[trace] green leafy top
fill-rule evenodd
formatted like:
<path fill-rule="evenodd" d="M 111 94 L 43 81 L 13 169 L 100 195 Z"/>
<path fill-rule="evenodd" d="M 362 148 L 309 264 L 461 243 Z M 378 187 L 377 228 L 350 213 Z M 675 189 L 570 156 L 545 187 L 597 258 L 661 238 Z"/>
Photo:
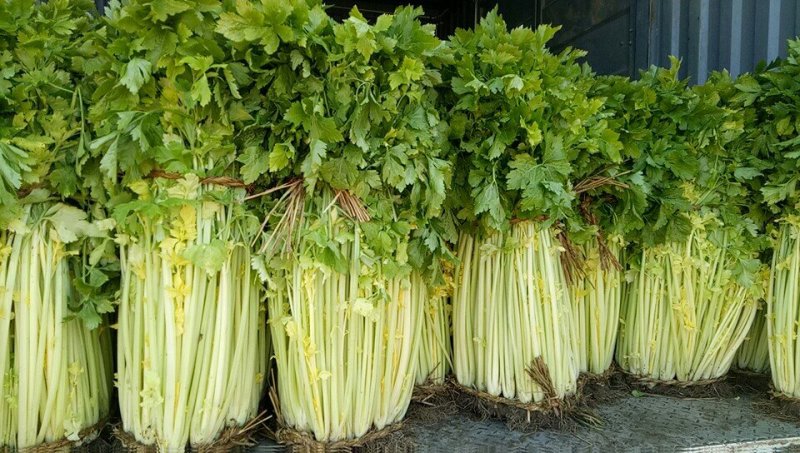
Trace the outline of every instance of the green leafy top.
<path fill-rule="evenodd" d="M 551 53 L 546 46 L 558 29 L 543 25 L 535 30 L 520 28 L 509 30 L 494 10 L 473 30 L 460 30 L 450 39 L 455 62 L 447 76 L 447 103 L 449 107 L 450 139 L 457 158 L 457 166 L 453 205 L 461 219 L 489 229 L 505 229 L 513 219 L 539 219 L 547 223 L 566 222 L 572 233 L 588 232 L 576 209 L 575 183 L 597 169 L 590 162 L 597 159 L 614 164 L 621 162 L 620 145 L 601 113 L 602 99 L 589 95 L 593 79 L 589 68 L 576 63 L 584 52 L 568 49 L 558 54 Z"/>
<path fill-rule="evenodd" d="M 591 95 L 601 97 L 604 102 L 600 115 L 607 123 L 606 134 L 612 134 L 620 146 L 621 162 L 616 163 L 600 158 L 590 158 L 583 168 L 584 178 L 578 182 L 578 209 L 590 224 L 596 224 L 600 232 L 607 236 L 614 236 L 626 243 L 633 239 L 631 235 L 643 227 L 642 215 L 647 205 L 646 192 L 648 188 L 641 172 L 633 172 L 634 162 L 640 158 L 644 141 L 650 132 L 643 119 L 638 116 L 637 110 L 643 109 L 647 102 L 640 87 L 628 78 L 619 76 L 600 76 L 595 79 Z"/>
<path fill-rule="evenodd" d="M 94 36 L 96 56 L 85 62 L 84 69 L 96 87 L 93 98 L 90 117 L 99 135 L 90 146 L 99 163 L 99 169 L 107 181 L 128 184 L 147 176 L 156 169 L 183 174 L 193 172 L 205 176 L 235 175 L 235 167 L 231 168 L 237 154 L 232 141 L 235 122 L 243 119 L 236 113 L 242 110 L 238 87 L 237 68 L 227 65 L 228 54 L 215 31 L 215 25 L 222 8 L 218 1 L 157 1 L 133 0 L 125 3 L 111 2 L 103 26 Z"/>
<path fill-rule="evenodd" d="M 252 182 L 247 160 L 253 153 L 254 143 L 247 129 L 253 125 L 255 112 L 263 102 L 263 85 L 256 84 L 249 66 L 255 64 L 277 67 L 281 61 L 271 56 L 279 44 L 301 40 L 302 27 L 308 22 L 310 7 L 306 2 L 266 1 L 255 5 L 245 1 L 221 3 L 213 0 L 132 0 L 111 2 L 101 28 L 92 34 L 94 56 L 85 61 L 83 68 L 95 87 L 90 114 L 97 136 L 90 147 L 99 179 L 90 183 L 97 198 L 112 206 L 120 234 L 138 234 L 146 222 L 133 219 L 170 219 L 179 214 L 181 204 L 241 204 L 245 194 L 243 181 Z M 240 39 L 253 38 L 261 47 L 251 46 L 240 51 L 246 56 L 241 60 L 234 57 Z M 180 190 L 194 180 L 197 194 Z M 254 236 L 258 228 L 248 228 L 239 238 Z M 238 13 L 253 23 L 248 26 L 240 21 Z M 204 191 L 200 186 L 215 186 Z M 250 219 L 241 213 L 235 217 Z"/>
<path fill-rule="evenodd" d="M 450 221 L 443 214 L 442 206 L 451 175 L 450 163 L 442 158 L 444 125 L 438 116 L 436 87 L 441 81 L 440 68 L 449 59 L 445 47 L 435 36 L 433 27 L 419 23 L 420 10 L 409 6 L 369 23 L 355 7 L 347 20 L 337 24 L 317 5 L 310 9 L 300 38 L 274 49 L 259 38 L 261 26 L 252 25 L 253 33 L 246 35 L 221 28 L 222 33 L 239 44 L 237 56 L 248 69 L 253 86 L 260 89 L 261 99 L 249 113 L 255 120 L 248 127 L 246 151 L 241 157 L 245 182 L 277 187 L 298 178 L 302 180 L 305 197 L 341 201 L 342 196 L 352 197 L 365 207 L 369 221 L 359 221 L 365 234 L 365 246 L 383 259 L 406 262 L 401 255 L 408 251 L 410 267 L 438 267 L 434 254 L 449 254 L 446 246 L 447 236 L 455 234 Z M 245 12 L 262 6 L 238 3 L 235 21 L 251 23 Z M 326 206 L 308 201 L 306 209 L 324 210 Z M 306 229 L 324 228 L 323 223 L 308 223 Z M 267 201 L 265 209 L 268 213 L 272 207 Z"/>
<path fill-rule="evenodd" d="M 82 37 L 90 27 L 93 20 L 89 13 L 93 7 L 92 2 L 83 0 L 54 0 L 38 6 L 33 0 L 11 0 L 0 2 L 0 207 L 0 228 L 21 215 L 19 196 L 29 193 L 32 188 L 41 187 L 58 199 L 82 198 L 79 180 L 86 155 L 87 134 L 84 119 L 84 86 L 74 66 L 86 51 Z"/>
<path fill-rule="evenodd" d="M 116 225 L 114 241 L 127 247 L 128 261 L 136 273 L 139 259 L 143 256 L 139 240 L 152 234 L 172 266 L 194 265 L 214 274 L 234 247 L 250 247 L 261 223 L 244 201 L 247 187 L 243 184 L 248 169 L 240 162 L 248 150 L 247 128 L 255 119 L 250 115 L 262 101 L 261 87 L 254 84 L 247 63 L 235 60 L 236 44 L 220 32 L 234 30 L 247 34 L 252 33 L 233 22 L 233 11 L 245 4 L 204 0 L 132 0 L 111 2 L 99 27 L 87 37 L 92 49 L 81 64 L 94 89 L 88 116 L 96 136 L 89 147 L 91 156 L 86 165 L 94 170 L 84 181 L 98 205 L 107 206 Z M 270 15 L 267 19 L 251 11 L 247 16 L 279 30 L 279 40 L 291 41 L 290 32 L 305 23 L 309 8 L 305 2 L 263 2 Z M 211 238 L 196 225 L 201 217 L 214 234 Z M 271 39 L 264 35 L 258 38 L 267 46 Z M 114 244 L 102 243 L 113 250 Z"/>
<path fill-rule="evenodd" d="M 608 223 L 613 223 L 624 237 L 643 247 L 684 240 L 692 233 L 702 230 L 714 244 L 727 247 L 735 263 L 734 275 L 748 287 L 754 280 L 759 269 L 757 253 L 763 244 L 759 235 L 758 213 L 752 210 L 752 194 L 748 181 L 759 173 L 747 165 L 749 150 L 741 146 L 739 140 L 744 130 L 744 112 L 729 106 L 729 99 L 733 92 L 733 80 L 725 73 L 714 73 L 705 85 L 688 88 L 686 81 L 678 78 L 679 62 L 673 58 L 671 68 L 653 68 L 642 73 L 640 79 L 632 82 L 618 77 L 606 78 L 600 90 L 604 91 L 612 108 L 618 111 L 614 126 L 620 133 L 627 155 L 634 156 L 625 181 L 629 187 L 617 201 L 602 208 Z"/>
<path fill-rule="evenodd" d="M 744 74 L 735 83 L 735 94 L 732 99 L 733 105 L 746 113 L 746 132 L 741 146 L 748 149 L 750 156 L 748 175 L 759 190 L 761 203 L 770 211 L 764 216 L 779 218 L 797 215 L 800 207 L 800 193 L 798 185 L 800 181 L 800 99 L 800 39 L 788 40 L 788 57 L 762 69 L 753 74 Z"/>

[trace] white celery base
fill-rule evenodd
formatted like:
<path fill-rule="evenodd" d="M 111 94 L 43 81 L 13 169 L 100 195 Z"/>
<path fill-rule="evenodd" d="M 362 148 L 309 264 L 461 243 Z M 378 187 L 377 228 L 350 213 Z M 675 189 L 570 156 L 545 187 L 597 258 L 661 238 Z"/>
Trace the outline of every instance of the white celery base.
<path fill-rule="evenodd" d="M 359 438 L 372 429 L 381 429 L 403 418 L 409 405 L 416 378 L 423 310 L 427 297 L 423 281 L 420 277 L 383 279 L 362 264 L 359 245 L 360 233 L 356 231 L 352 245 L 342 246 L 342 253 L 351 264 L 351 271 L 345 274 L 329 270 L 313 262 L 295 259 L 289 270 L 273 277 L 269 295 L 270 325 L 278 376 L 278 392 L 281 414 L 286 425 L 299 431 L 311 433 L 317 441 L 326 442 Z"/>
<path fill-rule="evenodd" d="M 757 300 L 730 275 L 732 266 L 724 247 L 716 247 L 705 239 L 701 231 L 694 231 L 684 243 L 673 243 L 645 249 L 642 254 L 640 269 L 636 273 L 623 301 L 621 329 L 617 347 L 617 362 L 626 371 L 635 375 L 661 381 L 696 381 L 720 378 L 728 372 L 737 350 L 746 337 L 757 311 Z"/>
<path fill-rule="evenodd" d="M 756 317 L 747 336 L 738 351 L 736 357 L 734 364 L 738 369 L 758 373 L 764 373 L 768 372 L 770 368 L 766 318 L 766 307 L 761 307 L 757 312 Z"/>
<path fill-rule="evenodd" d="M 425 301 L 422 318 L 421 339 L 420 351 L 418 355 L 418 365 L 416 383 L 420 385 L 426 383 L 443 384 L 451 366 L 451 307 L 445 296 L 431 295 L 428 290 L 423 297 Z M 416 285 L 424 285 L 420 276 L 413 276 Z"/>
<path fill-rule="evenodd" d="M 576 353 L 579 371 L 597 375 L 605 373 L 612 365 L 617 338 L 623 286 L 624 272 L 616 268 L 602 269 L 596 240 L 584 246 L 585 264 L 585 274 L 572 289 L 573 312 L 575 316 L 576 340 L 577 344 Z M 609 250 L 616 259 L 620 259 L 619 246 L 609 243 Z"/>
<path fill-rule="evenodd" d="M 789 218 L 781 226 L 774 252 L 767 298 L 767 333 L 772 381 L 776 391 L 793 398 L 800 398 L 800 321 L 800 218 Z"/>
<path fill-rule="evenodd" d="M 81 430 L 95 425 L 108 415 L 111 389 L 111 359 L 109 333 L 101 328 L 89 331 L 79 319 L 64 320 L 70 314 L 68 304 L 74 296 L 70 271 L 64 245 L 52 232 L 49 224 L 40 221 L 28 226 L 28 231 L 20 233 L 0 232 L 0 365 L 3 380 L 0 389 L 0 445 L 24 448 L 66 439 L 77 441 Z"/>
<path fill-rule="evenodd" d="M 453 318 L 454 372 L 459 383 L 493 395 L 527 402 L 544 400 L 545 394 L 525 370 L 540 356 L 547 365 L 558 399 L 575 393 L 578 374 L 571 303 L 560 260 L 560 245 L 549 230 L 539 231 L 532 222 L 515 224 L 509 234 L 497 233 L 485 239 L 477 239 L 467 234 L 461 234 L 458 252 L 460 263 L 456 273 L 456 283 L 453 299 Z"/>
<path fill-rule="evenodd" d="M 157 445 L 165 451 L 183 451 L 187 443 L 204 446 L 213 443 L 225 428 L 241 426 L 258 414 L 258 406 L 265 385 L 269 346 L 267 342 L 263 286 L 251 269 L 249 244 L 243 244 L 228 236 L 237 228 L 229 224 L 227 209 L 217 205 L 208 205 L 201 209 L 186 206 L 176 218 L 150 226 L 144 218 L 146 235 L 121 241 L 122 294 L 118 312 L 118 381 L 120 410 L 124 430 L 144 445 Z M 215 240 L 227 241 L 226 254 L 217 273 L 193 265 L 181 257 L 181 252 L 191 245 L 208 244 Z"/>

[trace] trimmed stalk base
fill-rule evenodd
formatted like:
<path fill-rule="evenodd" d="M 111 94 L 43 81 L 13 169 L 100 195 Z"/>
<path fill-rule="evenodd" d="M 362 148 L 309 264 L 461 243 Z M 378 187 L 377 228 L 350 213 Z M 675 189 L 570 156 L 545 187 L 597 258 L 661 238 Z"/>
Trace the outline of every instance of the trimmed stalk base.
<path fill-rule="evenodd" d="M 645 393 L 680 398 L 709 398 L 732 397 L 737 394 L 735 386 L 727 380 L 727 376 L 723 376 L 719 378 L 695 381 L 682 381 L 676 380 L 664 381 L 652 379 L 644 377 L 625 374 L 624 378 L 631 389 L 639 390 Z"/>
<path fill-rule="evenodd" d="M 275 440 L 281 444 L 289 446 L 289 451 L 303 451 L 319 453 L 324 453 L 328 452 L 335 453 L 348 452 L 355 448 L 361 448 L 371 451 L 383 451 L 388 449 L 384 448 L 383 442 L 402 429 L 402 422 L 397 422 L 380 429 L 373 429 L 356 439 L 350 440 L 343 440 L 324 442 L 318 441 L 309 433 L 295 430 L 287 427 L 280 427 L 275 434 Z M 389 448 L 389 452 L 395 449 Z M 402 452 L 407 449 L 401 449 Z"/>
<path fill-rule="evenodd" d="M 789 420 L 800 424 L 800 398 L 792 397 L 782 393 L 777 392 L 773 390 L 769 392 L 771 397 L 770 401 L 761 404 L 759 408 L 761 411 L 769 415 L 778 417 L 782 420 Z"/>
<path fill-rule="evenodd" d="M 460 408 L 464 408 L 483 418 L 490 418 L 503 420 L 510 429 L 526 432 L 538 431 L 544 429 L 553 429 L 560 430 L 574 426 L 576 421 L 581 420 L 582 416 L 589 416 L 588 412 L 584 414 L 579 408 L 579 397 L 574 395 L 561 399 L 544 400 L 537 403 L 531 402 L 523 403 L 516 399 L 510 399 L 478 391 L 453 382 L 455 404 Z"/>

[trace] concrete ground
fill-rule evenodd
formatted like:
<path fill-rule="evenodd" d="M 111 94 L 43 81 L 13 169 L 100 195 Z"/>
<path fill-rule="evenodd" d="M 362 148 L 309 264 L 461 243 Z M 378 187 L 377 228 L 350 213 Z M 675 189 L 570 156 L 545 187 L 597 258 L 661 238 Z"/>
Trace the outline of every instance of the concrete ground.
<path fill-rule="evenodd" d="M 753 390 L 742 392 L 730 397 L 696 398 L 680 398 L 648 394 L 625 390 L 613 401 L 597 404 L 592 411 L 601 422 L 600 426 L 578 426 L 568 431 L 545 430 L 527 433 L 509 429 L 504 422 L 496 420 L 482 420 L 474 415 L 456 411 L 442 411 L 439 417 L 426 412 L 424 420 L 409 419 L 402 429 L 404 448 L 390 449 L 384 451 L 443 452 L 521 452 L 564 451 L 610 452 L 614 451 L 647 452 L 693 451 L 702 452 L 749 452 L 800 451 L 800 423 L 765 413 L 763 407 L 770 404 L 765 393 Z M 268 440 L 249 451 L 260 453 L 283 451 L 281 447 Z"/>
<path fill-rule="evenodd" d="M 544 430 L 524 432 L 509 429 L 504 422 L 496 420 L 482 420 L 475 415 L 451 406 L 432 409 L 416 406 L 398 434 L 394 434 L 387 447 L 363 449 L 369 453 L 486 452 L 643 452 L 769 452 L 800 451 L 800 419 L 778 416 L 764 407 L 776 409 L 762 389 L 739 389 L 729 397 L 682 398 L 649 394 L 627 389 L 615 389 L 612 396 L 590 409 L 600 426 L 575 425 L 569 430 Z M 249 453 L 267 453 L 290 451 L 269 440 L 263 440 L 258 446 L 238 450 Z M 112 447 L 99 438 L 86 452 L 125 452 L 119 445 Z"/>

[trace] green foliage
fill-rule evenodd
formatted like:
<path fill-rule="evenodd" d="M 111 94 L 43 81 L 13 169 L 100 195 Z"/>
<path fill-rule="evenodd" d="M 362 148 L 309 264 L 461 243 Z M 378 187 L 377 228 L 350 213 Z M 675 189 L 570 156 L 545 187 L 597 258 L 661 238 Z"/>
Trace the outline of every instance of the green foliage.
<path fill-rule="evenodd" d="M 709 231 L 709 241 L 720 247 L 724 236 L 727 248 L 739 265 L 734 273 L 741 282 L 750 285 L 758 274 L 757 253 L 764 245 L 760 235 L 761 221 L 758 209 L 753 209 L 751 181 L 760 175 L 760 169 L 752 166 L 749 149 L 741 143 L 744 127 L 745 112 L 730 105 L 734 90 L 734 83 L 726 73 L 713 74 L 705 85 L 688 88 L 686 81 L 678 79 L 679 62 L 674 58 L 670 68 L 652 68 L 642 73 L 637 82 L 615 77 L 601 78 L 596 89 L 607 96 L 607 107 L 619 113 L 611 120 L 612 128 L 620 131 L 620 139 L 624 144 L 624 154 L 633 158 L 622 180 L 629 188 L 620 192 L 615 203 L 606 203 L 598 206 L 603 228 L 616 233 L 640 246 L 652 246 L 663 243 L 684 241 L 697 228 Z"/>
<path fill-rule="evenodd" d="M 473 30 L 460 30 L 444 43 L 419 18 L 422 10 L 406 6 L 370 22 L 355 7 L 343 22 L 333 21 L 319 0 L 259 1 L 113 0 L 104 18 L 91 17 L 89 0 L 55 0 L 39 5 L 30 0 L 0 1 L 0 226 L 7 227 L 20 215 L 22 204 L 52 199 L 83 208 L 95 222 L 113 216 L 118 234 L 135 236 L 145 220 L 153 222 L 179 218 L 182 205 L 202 210 L 205 203 L 233 205 L 242 238 L 256 242 L 265 216 L 265 242 L 293 212 L 286 188 L 301 179 L 304 214 L 319 217 L 332 208 L 359 229 L 366 251 L 387 273 L 420 270 L 441 282 L 441 260 L 450 259 L 458 228 L 505 231 L 514 220 L 539 220 L 543 225 L 562 224 L 577 243 L 601 231 L 646 246 L 685 239 L 703 218 L 705 227 L 728 231 L 740 263 L 737 277 L 749 282 L 756 271 L 751 256 L 764 245 L 760 233 L 766 220 L 796 212 L 798 206 L 800 41 L 791 41 L 788 59 L 736 80 L 717 73 L 704 86 L 690 87 L 677 77 L 678 61 L 669 68 L 651 68 L 635 81 L 619 77 L 597 77 L 579 61 L 584 53 L 570 48 L 555 54 L 546 47 L 558 29 L 551 27 L 509 29 L 495 10 Z M 114 246 L 109 237 L 91 237 L 91 257 L 82 264 L 79 291 L 87 301 L 114 283 Z M 333 242 L 355 239 L 327 238 L 329 220 L 296 222 L 300 235 L 316 238 L 303 254 L 335 270 L 348 265 Z M 212 271 L 230 243 L 186 250 L 181 257 Z M 203 178 L 227 178 L 245 183 L 246 189 L 199 191 Z M 342 202 L 347 199 L 363 207 L 366 217 L 356 221 Z M 108 307 L 99 298 L 92 306 L 100 314 Z M 244 201 L 244 192 L 267 194 Z"/>
<path fill-rule="evenodd" d="M 194 173 L 202 176 L 237 176 L 235 163 L 239 152 L 233 141 L 234 127 L 247 117 L 239 87 L 241 81 L 241 67 L 229 65 L 231 44 L 215 31 L 223 7 L 216 1 L 135 1 L 111 2 L 101 28 L 91 35 L 93 55 L 82 67 L 95 86 L 89 117 L 98 135 L 90 146 L 94 160 L 103 177 L 111 200 L 118 195 L 113 183 L 120 181 L 124 186 L 144 178 L 155 169 L 182 174 Z"/>
<path fill-rule="evenodd" d="M 54 0 L 39 4 L 31 0 L 9 0 L 0 2 L 0 128 L 0 227 L 21 233 L 28 227 L 20 224 L 24 209 L 30 209 L 27 223 L 45 222 L 65 246 L 64 256 L 70 261 L 76 296 L 70 303 L 70 308 L 90 329 L 100 325 L 102 314 L 112 311 L 117 269 L 114 249 L 103 222 L 104 212 L 92 205 L 91 181 L 94 175 L 89 159 L 90 128 L 86 120 L 90 83 L 82 75 L 83 64 L 93 54 L 86 38 L 95 28 L 97 20 L 92 14 L 95 5 L 89 0 Z"/>
<path fill-rule="evenodd" d="M 769 211 L 763 215 L 769 218 L 780 218 L 796 214 L 800 205 L 800 193 L 797 186 L 800 181 L 800 139 L 797 134 L 800 129 L 800 40 L 789 40 L 788 45 L 788 57 L 753 74 L 743 74 L 735 83 L 735 93 L 732 99 L 733 106 L 745 112 L 746 133 L 741 147 L 748 149 L 751 159 L 744 173 L 740 172 L 740 177 L 749 180 L 760 193 L 760 204 Z"/>
<path fill-rule="evenodd" d="M 601 113 L 602 98 L 590 95 L 593 77 L 588 67 L 579 65 L 577 61 L 585 53 L 570 49 L 557 54 L 551 53 L 546 46 L 558 29 L 543 25 L 535 30 L 524 28 L 509 30 L 494 10 L 473 30 L 458 30 L 450 43 L 454 59 L 446 77 L 446 101 L 450 126 L 449 137 L 458 163 L 451 201 L 460 218 L 468 222 L 478 221 L 485 229 L 504 230 L 513 219 L 543 219 L 546 223 L 566 222 L 575 233 L 585 229 L 576 208 L 575 182 L 592 172 L 592 162 L 599 160 L 615 165 L 621 163 L 620 144 Z"/>
<path fill-rule="evenodd" d="M 84 120 L 85 105 L 84 98 L 85 86 L 74 68 L 86 52 L 83 37 L 89 30 L 93 20 L 88 14 L 93 5 L 91 1 L 75 0 L 58 0 L 37 6 L 33 0 L 0 1 L 0 207 L 0 228 L 21 215 L 18 192 L 26 192 L 33 187 L 43 187 L 58 198 L 75 197 L 80 198 L 81 185 L 79 180 L 86 157 L 86 146 L 88 134 Z"/>

